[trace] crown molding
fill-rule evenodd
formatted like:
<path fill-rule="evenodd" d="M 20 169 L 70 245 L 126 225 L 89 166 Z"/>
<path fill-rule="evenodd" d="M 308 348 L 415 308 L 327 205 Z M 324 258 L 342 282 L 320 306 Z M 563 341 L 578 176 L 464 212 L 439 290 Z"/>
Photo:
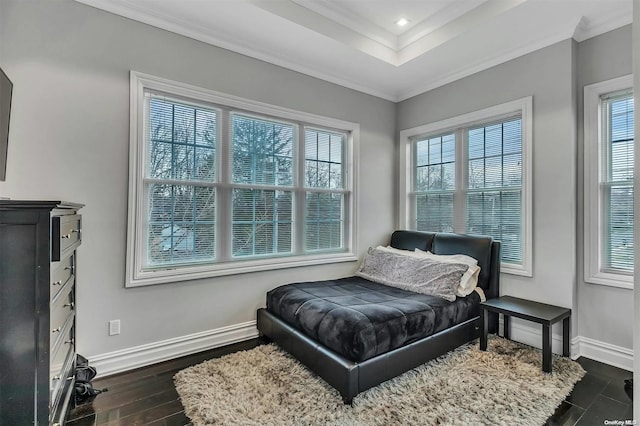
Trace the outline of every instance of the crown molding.
<path fill-rule="evenodd" d="M 396 44 L 398 49 L 402 49 L 416 42 L 450 22 L 478 7 L 490 0 L 453 0 L 447 7 L 442 9 L 431 16 L 421 21 L 405 32 L 397 36 L 397 40 Z"/>
<path fill-rule="evenodd" d="M 394 50 L 398 50 L 398 36 L 375 24 L 355 14 L 351 11 L 330 0 L 289 0 L 291 1 L 307 9 L 308 9 L 357 32 L 364 36 L 380 43 Z"/>
<path fill-rule="evenodd" d="M 442 75 L 423 85 L 417 86 L 409 90 L 403 91 L 397 94 L 396 98 L 396 102 L 400 102 L 429 91 L 485 70 L 557 43 L 571 38 L 573 32 L 570 30 L 559 32 L 551 36 L 533 43 L 526 44 L 515 49 L 490 57 L 483 61 L 453 71 Z"/>
<path fill-rule="evenodd" d="M 572 36 L 578 43 L 588 39 L 632 23 L 632 8 L 627 9 L 621 8 L 612 8 L 609 14 L 600 15 L 598 18 L 587 21 L 585 18 L 581 19 L 576 28 Z"/>
<path fill-rule="evenodd" d="M 394 93 L 387 92 L 360 84 L 356 82 L 310 68 L 284 58 L 276 51 L 250 46 L 240 43 L 236 40 L 229 39 L 226 35 L 216 32 L 209 28 L 204 28 L 155 12 L 153 14 L 146 10 L 137 10 L 134 4 L 122 0 L 118 3 L 112 0 L 73 0 L 80 3 L 127 18 L 212 45 L 254 58 L 275 65 L 370 95 L 394 102 L 397 98 Z"/>
<path fill-rule="evenodd" d="M 572 38 L 579 42 L 631 23 L 631 13 L 623 8 L 601 16 L 596 20 L 580 20 L 573 25 L 569 24 L 561 31 L 546 38 L 529 43 L 516 48 L 437 76 L 424 83 L 395 90 L 385 90 L 325 71 L 301 64 L 275 50 L 241 42 L 230 34 L 190 22 L 140 6 L 134 0 L 73 0 L 79 3 L 112 13 L 184 36 L 288 69 L 373 96 L 394 102 L 399 102 L 508 61 L 561 41 Z M 450 22 L 453 26 L 449 28 L 441 27 L 439 31 L 448 33 L 444 35 L 431 32 L 420 40 L 438 36 L 455 37 L 461 23 L 473 18 L 475 14 L 482 13 L 482 4 Z M 304 4 L 314 0 L 290 0 L 285 3 L 312 14 L 313 19 L 322 18 L 319 22 L 326 23 L 329 19 L 305 8 Z M 378 42 L 346 27 L 342 23 L 332 22 L 343 31 L 347 30 L 373 45 L 383 46 Z M 500 7 L 514 7 L 526 0 L 505 0 Z M 428 49 L 419 54 L 412 55 L 402 63 L 412 60 L 429 50 Z M 268 0 L 245 0 L 251 3 L 268 3 Z M 390 47 L 384 46 L 388 53 L 393 51 Z M 394 64 L 398 69 L 402 66 L 399 62 Z M 493 4 L 493 14 L 498 13 Z M 416 47 L 414 43 L 408 47 Z"/>

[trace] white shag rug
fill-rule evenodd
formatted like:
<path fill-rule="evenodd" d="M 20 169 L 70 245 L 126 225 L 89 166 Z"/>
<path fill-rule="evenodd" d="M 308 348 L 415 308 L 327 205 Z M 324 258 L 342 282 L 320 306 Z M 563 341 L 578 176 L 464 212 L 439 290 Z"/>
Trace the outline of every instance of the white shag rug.
<path fill-rule="evenodd" d="M 541 350 L 493 336 L 486 352 L 480 351 L 477 340 L 356 396 L 352 406 L 344 405 L 338 392 L 288 354 L 271 344 L 213 359 L 178 372 L 173 379 L 186 413 L 195 426 L 208 425 L 515 425 L 543 425 L 585 372 L 578 363 L 554 354 L 552 374 L 541 372 Z"/>

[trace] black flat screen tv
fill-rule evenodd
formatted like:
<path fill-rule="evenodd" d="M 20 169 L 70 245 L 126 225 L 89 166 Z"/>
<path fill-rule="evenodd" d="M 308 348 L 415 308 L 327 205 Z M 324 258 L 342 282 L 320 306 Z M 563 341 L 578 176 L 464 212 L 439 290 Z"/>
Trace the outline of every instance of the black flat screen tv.
<path fill-rule="evenodd" d="M 6 173 L 7 154 L 9 134 L 9 123 L 11 107 L 12 91 L 13 86 L 12 83 L 2 69 L 0 67 L 0 181 L 5 181 Z"/>

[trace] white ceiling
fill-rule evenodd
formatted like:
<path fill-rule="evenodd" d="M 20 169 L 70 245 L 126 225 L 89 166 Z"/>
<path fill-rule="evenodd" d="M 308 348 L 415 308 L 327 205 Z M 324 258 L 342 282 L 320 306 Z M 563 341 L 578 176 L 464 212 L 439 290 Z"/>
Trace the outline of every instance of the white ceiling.
<path fill-rule="evenodd" d="M 580 41 L 630 23 L 632 19 L 632 0 L 75 0 L 98 8 L 357 90 L 394 101 L 399 101 L 570 37 Z M 402 16 L 411 22 L 401 29 L 395 23 Z"/>

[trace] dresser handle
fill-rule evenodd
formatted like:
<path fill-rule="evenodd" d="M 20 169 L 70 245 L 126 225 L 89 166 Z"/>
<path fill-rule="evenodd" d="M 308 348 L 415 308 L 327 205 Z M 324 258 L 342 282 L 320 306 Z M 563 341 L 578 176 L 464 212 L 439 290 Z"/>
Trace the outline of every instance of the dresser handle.
<path fill-rule="evenodd" d="M 58 375 L 55 376 L 51 379 L 57 381 L 60 380 L 61 377 Z"/>
<path fill-rule="evenodd" d="M 58 328 L 52 329 L 52 333 L 59 332 L 61 331 L 61 327 L 56 327 Z"/>
<path fill-rule="evenodd" d="M 65 304 L 64 303 L 63 307 L 70 307 L 72 309 L 74 308 L 74 304 L 72 301 L 71 303 Z"/>
<path fill-rule="evenodd" d="M 61 236 L 62 239 L 67 239 L 71 238 L 72 233 L 79 233 L 79 230 L 75 229 L 73 230 L 71 230 L 70 233 Z"/>
<path fill-rule="evenodd" d="M 52 285 L 61 285 L 62 283 L 62 282 L 60 279 L 59 281 L 53 282 Z"/>
<path fill-rule="evenodd" d="M 73 341 L 75 340 L 71 339 L 63 342 L 66 344 L 72 344 L 75 342 Z"/>
<path fill-rule="evenodd" d="M 65 379 L 68 381 L 69 381 L 73 380 L 74 376 L 69 376 Z"/>

